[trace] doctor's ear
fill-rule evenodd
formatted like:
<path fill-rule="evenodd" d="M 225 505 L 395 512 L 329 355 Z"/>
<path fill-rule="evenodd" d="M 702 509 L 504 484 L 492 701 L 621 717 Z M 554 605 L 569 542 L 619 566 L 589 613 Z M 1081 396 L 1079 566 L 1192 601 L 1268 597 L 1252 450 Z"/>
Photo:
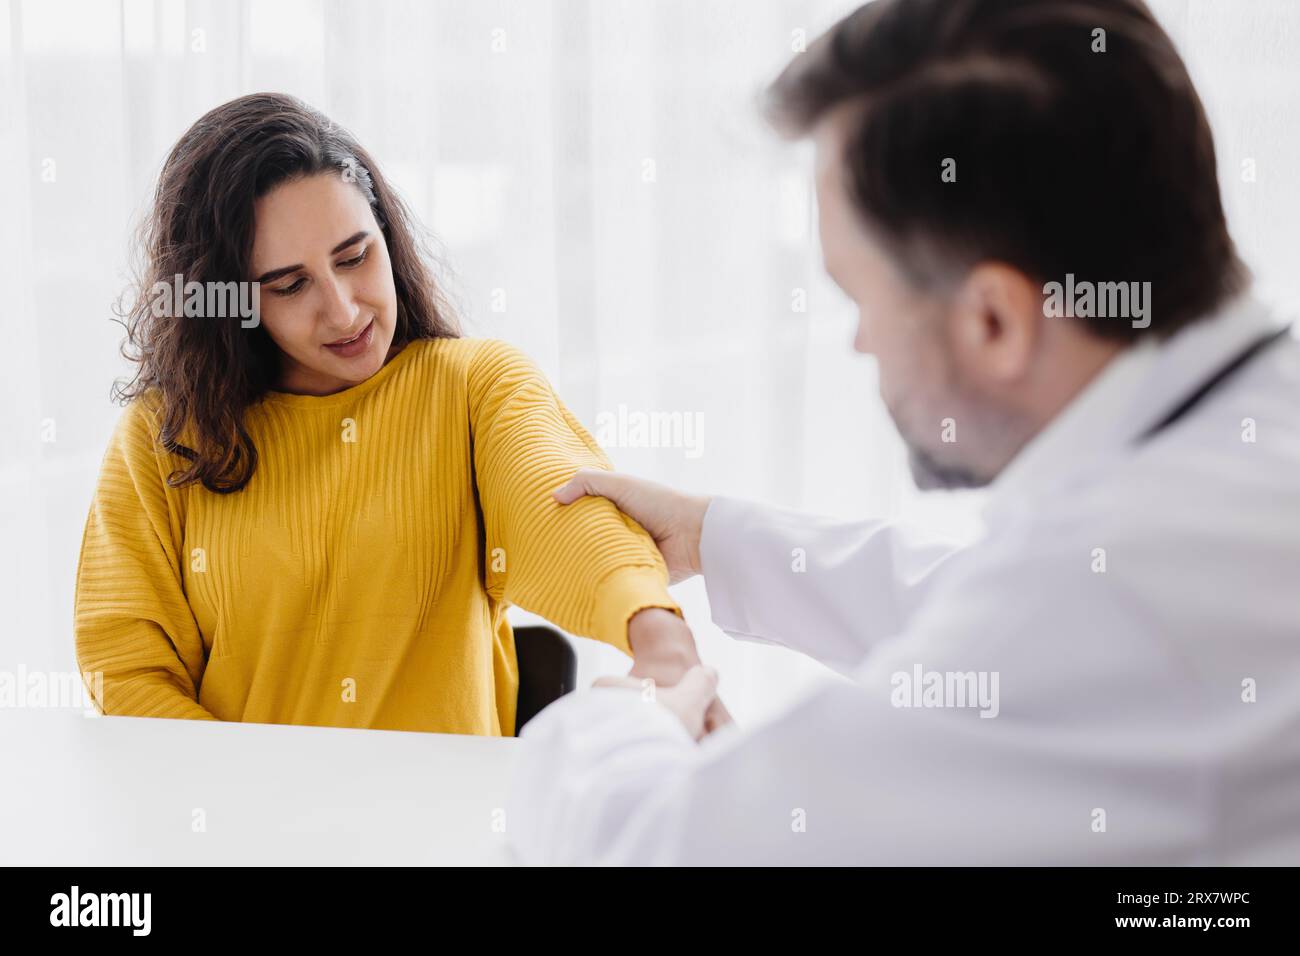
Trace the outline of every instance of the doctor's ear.
<path fill-rule="evenodd" d="M 1018 382 L 1029 373 L 1044 321 L 1043 298 L 1040 284 L 1013 267 L 997 262 L 982 262 L 970 270 L 954 294 L 948 329 L 954 360 L 970 380 L 991 386 L 1004 386 Z"/>

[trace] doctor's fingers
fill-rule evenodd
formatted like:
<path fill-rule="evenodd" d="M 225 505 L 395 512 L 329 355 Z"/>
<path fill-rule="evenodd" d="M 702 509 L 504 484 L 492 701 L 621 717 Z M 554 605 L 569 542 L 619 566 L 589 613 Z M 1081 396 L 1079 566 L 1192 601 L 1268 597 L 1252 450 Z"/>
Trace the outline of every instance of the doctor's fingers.
<path fill-rule="evenodd" d="M 677 684 L 669 686 L 657 685 L 652 678 L 641 678 L 625 675 L 609 675 L 598 678 L 591 686 L 623 688 L 641 691 L 644 702 L 661 704 L 676 715 L 693 739 L 698 740 L 706 733 L 733 720 L 716 695 L 718 674 L 715 669 L 698 665 L 688 670 Z M 706 714 L 713 714 L 712 720 L 706 720 Z"/>
<path fill-rule="evenodd" d="M 659 702 L 675 713 L 694 740 L 699 741 L 706 733 L 705 714 L 716 699 L 717 673 L 712 667 L 698 666 L 691 668 L 675 686 L 660 690 L 658 697 Z"/>
<path fill-rule="evenodd" d="M 720 696 L 715 696 L 705 712 L 704 730 L 707 735 L 725 726 L 736 723 L 730 714 Z"/>
<path fill-rule="evenodd" d="M 655 686 L 653 678 L 641 678 L 624 675 L 607 675 L 596 679 L 591 687 L 619 687 L 631 689 L 645 689 Z"/>
<path fill-rule="evenodd" d="M 670 529 L 673 513 L 673 500 L 676 494 L 672 489 L 625 474 L 583 467 L 564 485 L 554 491 L 553 496 L 562 504 L 569 504 L 587 495 L 604 497 L 614 503 L 619 509 L 642 525 L 653 536 L 658 537 Z"/>
<path fill-rule="evenodd" d="M 653 701 L 657 699 L 658 695 L 675 685 L 670 683 L 657 681 L 654 677 L 646 675 L 634 675 L 630 673 L 626 675 L 607 675 L 599 677 L 592 683 L 592 687 L 604 687 L 623 688 L 633 690 L 640 690 L 647 701 Z"/>
<path fill-rule="evenodd" d="M 663 485 L 620 473 L 585 468 L 579 470 L 566 484 L 552 493 L 561 504 L 569 504 L 586 495 L 605 497 L 648 532 L 658 546 L 669 573 L 670 583 L 678 583 L 700 572 L 699 544 L 704 516 L 709 504 L 709 497 L 689 495 Z"/>

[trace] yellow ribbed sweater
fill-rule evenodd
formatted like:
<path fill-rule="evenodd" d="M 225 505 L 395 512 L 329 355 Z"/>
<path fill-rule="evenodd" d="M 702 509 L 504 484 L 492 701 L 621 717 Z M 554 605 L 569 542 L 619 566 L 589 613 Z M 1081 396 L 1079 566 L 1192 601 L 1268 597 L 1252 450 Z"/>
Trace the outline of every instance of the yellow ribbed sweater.
<path fill-rule="evenodd" d="M 245 424 L 260 454 L 257 470 L 244 490 L 222 496 L 195 485 L 170 489 L 164 478 L 183 461 L 157 445 L 157 399 L 152 393 L 127 405 L 110 441 L 84 531 L 75 598 L 75 647 L 82 673 L 102 675 L 101 710 L 112 714 L 502 735 L 514 733 L 518 672 L 506 607 L 517 603 L 573 633 L 600 639 L 628 653 L 627 620 L 642 607 L 678 608 L 666 592 L 667 570 L 647 533 L 603 499 L 586 499 L 562 508 L 549 495 L 581 466 L 609 468 L 607 458 L 526 357 L 501 341 L 440 338 L 409 343 L 368 380 L 330 396 L 271 394 L 247 410 Z"/>

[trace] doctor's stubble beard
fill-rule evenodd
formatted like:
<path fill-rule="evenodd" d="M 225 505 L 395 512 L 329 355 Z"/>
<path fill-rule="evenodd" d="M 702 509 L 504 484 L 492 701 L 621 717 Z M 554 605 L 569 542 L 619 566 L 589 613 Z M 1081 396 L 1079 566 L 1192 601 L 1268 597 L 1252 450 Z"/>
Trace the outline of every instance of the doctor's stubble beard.
<path fill-rule="evenodd" d="M 988 485 L 1032 436 L 1033 429 L 1016 414 L 965 397 L 947 406 L 959 411 L 935 418 L 935 433 L 941 433 L 942 418 L 952 418 L 956 429 L 956 441 L 938 445 L 946 454 L 941 456 L 916 437 L 916 432 L 904 424 L 902 417 L 894 408 L 886 406 L 908 452 L 908 465 L 914 481 L 919 490 L 951 490 L 980 488 Z M 976 447 L 986 453 L 984 457 L 994 463 L 981 465 L 956 457 Z"/>

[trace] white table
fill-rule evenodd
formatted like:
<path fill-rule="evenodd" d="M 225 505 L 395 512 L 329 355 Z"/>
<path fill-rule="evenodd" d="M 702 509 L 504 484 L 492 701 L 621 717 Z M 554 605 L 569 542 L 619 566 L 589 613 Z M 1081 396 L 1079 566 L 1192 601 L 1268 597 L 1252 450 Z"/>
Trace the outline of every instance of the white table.
<path fill-rule="evenodd" d="M 505 841 L 504 805 L 516 740 L 452 735 L 182 720 L 84 716 L 80 710 L 0 709 L 0 864 L 71 865 L 200 865 L 289 864 L 322 865 L 511 864 Z M 206 829 L 195 832 L 200 810 Z"/>

